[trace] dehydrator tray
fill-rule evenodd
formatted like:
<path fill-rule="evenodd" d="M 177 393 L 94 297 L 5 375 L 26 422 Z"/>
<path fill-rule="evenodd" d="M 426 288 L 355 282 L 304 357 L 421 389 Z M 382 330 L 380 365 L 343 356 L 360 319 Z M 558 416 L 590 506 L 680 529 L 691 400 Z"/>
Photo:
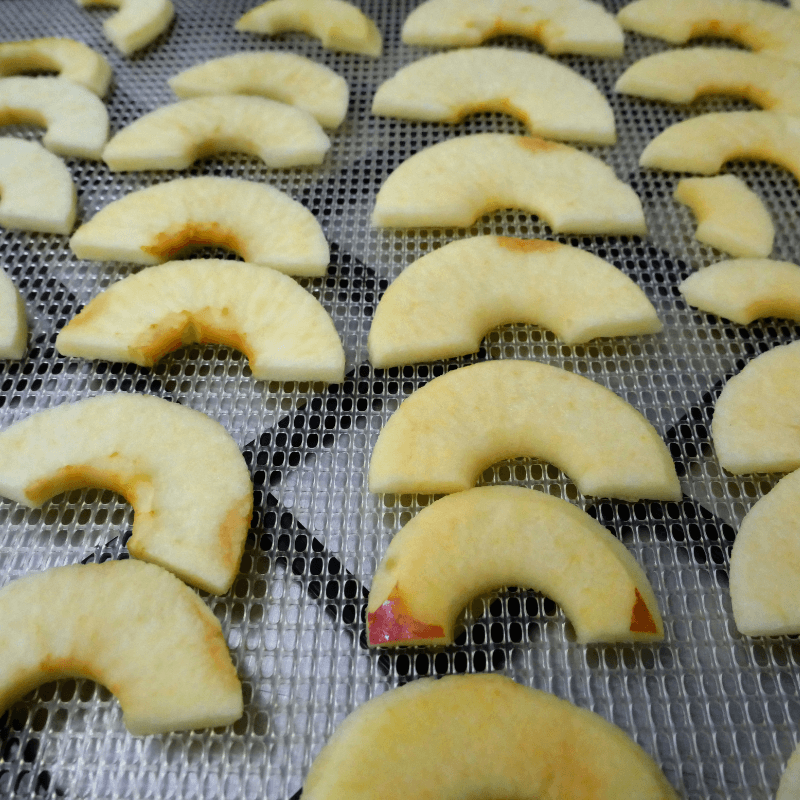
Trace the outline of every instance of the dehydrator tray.
<path fill-rule="evenodd" d="M 137 738 L 125 732 L 118 705 L 106 689 L 84 679 L 46 684 L 0 716 L 0 798 L 296 798 L 313 758 L 346 715 L 369 698 L 419 677 L 496 671 L 590 709 L 620 726 L 651 754 L 684 799 L 772 798 L 786 760 L 800 737 L 800 643 L 794 637 L 746 638 L 734 626 L 727 584 L 729 555 L 741 517 L 779 478 L 775 475 L 731 477 L 720 467 L 708 432 L 715 401 L 727 379 L 763 351 L 800 338 L 799 326 L 771 318 L 742 328 L 687 307 L 675 287 L 687 274 L 724 256 L 695 242 L 692 214 L 670 197 L 680 175 L 638 168 L 638 156 L 653 136 L 674 122 L 713 110 L 750 109 L 746 101 L 707 99 L 684 108 L 615 95 L 613 83 L 629 64 L 668 45 L 627 33 L 624 58 L 558 57 L 597 84 L 613 105 L 619 137 L 615 147 L 578 147 L 605 160 L 640 195 L 651 232 L 647 237 L 558 237 L 535 217 L 512 209 L 488 215 L 468 229 L 375 230 L 368 222 L 378 187 L 398 164 L 422 148 L 450 137 L 485 131 L 524 133 L 523 125 L 501 114 L 481 113 L 455 126 L 371 117 L 374 90 L 402 66 L 433 51 L 402 44 L 398 35 L 414 0 L 358 2 L 384 33 L 384 56 L 378 60 L 324 50 L 318 41 L 297 33 L 268 37 L 235 32 L 234 21 L 254 3 L 249 0 L 176 0 L 176 18 L 165 34 L 130 60 L 120 56 L 100 32 L 110 9 L 82 9 L 72 0 L 5 0 L 0 11 L 2 40 L 61 35 L 82 40 L 108 57 L 115 76 L 107 101 L 113 132 L 174 98 L 166 79 L 203 60 L 241 51 L 283 50 L 308 56 L 340 73 L 350 85 L 350 108 L 321 167 L 271 171 L 249 156 L 229 155 L 202 160 L 181 175 L 229 175 L 272 184 L 313 211 L 332 246 L 327 277 L 300 281 L 330 312 L 346 348 L 347 379 L 336 386 L 254 381 L 242 355 L 224 346 L 187 346 L 149 368 L 60 357 L 54 350 L 55 334 L 85 302 L 135 267 L 75 259 L 64 236 L 0 231 L 1 264 L 24 294 L 31 330 L 25 359 L 0 363 L 0 428 L 44 408 L 104 392 L 143 392 L 199 409 L 223 424 L 241 446 L 253 475 L 255 511 L 240 574 L 228 596 L 203 598 L 220 620 L 244 689 L 244 716 L 229 728 Z M 565 498 L 591 513 L 620 538 L 645 568 L 661 605 L 667 636 L 659 644 L 579 646 L 559 607 L 536 592 L 513 588 L 470 603 L 463 633 L 452 647 L 378 652 L 366 648 L 365 609 L 372 574 L 394 534 L 432 498 L 370 494 L 365 470 L 378 432 L 404 397 L 445 370 L 487 359 L 532 359 L 582 374 L 610 388 L 646 415 L 669 445 L 681 478 L 683 501 L 630 503 L 583 497 L 559 469 L 531 458 L 512 459 L 485 470 L 480 484 L 513 483 Z M 370 321 L 384 288 L 413 260 L 450 241 L 484 233 L 557 239 L 605 257 L 642 286 L 664 322 L 663 333 L 567 347 L 536 325 L 509 324 L 493 330 L 476 356 L 390 370 L 372 369 L 365 350 Z M 0 585 L 49 566 L 123 558 L 132 522 L 131 508 L 109 490 L 67 492 L 36 511 L 0 500 Z M 798 183 L 787 171 L 762 163 L 733 162 L 724 171 L 741 176 L 764 200 L 777 226 L 773 259 L 798 260 Z M 113 174 L 101 163 L 69 158 L 82 222 L 118 196 L 177 176 L 174 172 Z M 492 43 L 541 53 L 539 44 L 506 36 Z M 14 125 L 11 134 L 38 139 L 41 129 Z"/>

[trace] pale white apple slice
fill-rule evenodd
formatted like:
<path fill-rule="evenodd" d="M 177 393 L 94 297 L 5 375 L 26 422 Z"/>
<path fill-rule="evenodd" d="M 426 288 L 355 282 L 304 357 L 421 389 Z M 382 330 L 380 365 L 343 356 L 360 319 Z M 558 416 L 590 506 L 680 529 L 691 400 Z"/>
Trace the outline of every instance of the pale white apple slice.
<path fill-rule="evenodd" d="M 84 87 L 63 78 L 17 76 L 0 80 L 0 125 L 24 122 L 41 125 L 47 128 L 42 140 L 45 147 L 54 153 L 64 156 L 75 156 L 88 159 L 99 159 L 108 136 L 108 114 L 105 106 L 98 96 Z"/>
<path fill-rule="evenodd" d="M 50 37 L 19 41 L 0 42 L 0 76 L 4 77 L 22 72 L 40 70 L 57 71 L 60 77 L 81 85 L 101 97 L 106 94 L 112 75 L 112 69 L 106 58 L 85 44 L 70 38 L 56 37 Z"/>
<path fill-rule="evenodd" d="M 253 53 L 239 53 L 201 63 L 170 78 L 168 82 L 171 89 L 178 97 L 187 98 L 213 94 L 233 94 L 260 95 L 301 108 L 309 113 L 324 127 L 337 128 L 343 121 L 348 108 L 349 92 L 347 82 L 334 71 L 305 57 L 287 52 L 257 52 Z"/>
<path fill-rule="evenodd" d="M 322 46 L 329 49 L 378 57 L 382 54 L 382 36 L 375 23 L 354 5 L 344 0 L 269 0 L 245 13 L 236 23 L 236 30 L 271 35 L 284 32 L 299 31 L 321 40 Z"/>
<path fill-rule="evenodd" d="M 622 336 L 659 332 L 662 326 L 656 312 L 642 290 L 622 272 L 598 257 L 574 247 L 550 241 L 484 236 L 453 242 L 427 255 L 407 267 L 389 287 L 378 304 L 368 338 L 369 361 L 378 368 L 453 357 L 477 351 L 486 332 L 499 325 L 511 322 L 528 322 L 550 328 L 564 343 L 575 344 L 602 336 Z"/>
<path fill-rule="evenodd" d="M 461 0 L 427 0 L 410 13 L 402 27 L 402 42 L 414 45 L 455 47 L 477 45 L 494 36 L 513 34 L 529 37 L 541 43 L 547 52 L 554 54 L 575 53 L 597 56 L 620 57 L 624 47 L 623 32 L 615 18 L 598 3 L 587 0 L 476 0 L 466 3 Z"/>
<path fill-rule="evenodd" d="M 740 159 L 766 160 L 782 166 L 800 180 L 800 118 L 772 111 L 744 111 L 705 114 L 670 126 L 650 142 L 640 156 L 640 166 L 666 170 L 692 172 L 708 175 L 716 174 L 727 160 Z"/>
<path fill-rule="evenodd" d="M 425 508 L 394 537 L 373 578 L 367 610 L 368 644 L 375 646 L 452 644 L 458 615 L 472 597 L 509 585 L 537 589 L 559 604 L 574 627 L 578 643 L 662 640 L 663 626 L 654 592 L 642 568 L 621 542 L 582 510 L 559 498 L 518 486 L 477 487 L 445 497 Z"/>
<path fill-rule="evenodd" d="M 421 59 L 405 67 L 378 88 L 373 100 L 372 111 L 374 115 L 442 122 L 457 122 L 469 114 L 481 111 L 501 111 L 521 119 L 533 135 L 569 141 L 581 141 L 599 144 L 613 144 L 616 140 L 613 112 L 605 97 L 592 82 L 571 69 L 549 58 L 532 53 L 501 48 L 473 48 L 442 53 Z"/>
<path fill-rule="evenodd" d="M 171 0 L 75 0 L 78 4 L 84 7 L 97 5 L 118 7 L 119 11 L 107 19 L 103 25 L 104 34 L 117 48 L 124 55 L 128 56 L 149 44 L 167 29 L 174 16 L 174 8 Z"/>
<path fill-rule="evenodd" d="M 696 218 L 697 224 L 695 238 L 699 241 L 736 256 L 746 258 L 767 257 L 772 250 L 775 232 L 771 217 L 759 196 L 749 188 L 745 182 L 732 174 L 705 178 L 686 178 L 679 181 L 673 195 L 674 199 L 689 206 Z"/>
<path fill-rule="evenodd" d="M 761 0 L 635 0 L 622 8 L 616 17 L 624 29 L 664 40 L 673 44 L 682 44 L 695 37 L 710 36 L 732 39 L 756 51 L 789 61 L 800 62 L 800 17 L 794 12 L 775 3 Z"/>
<path fill-rule="evenodd" d="M 0 713 L 40 684 L 67 677 L 87 678 L 102 684 L 114 694 L 121 706 L 126 727 L 134 736 L 230 725 L 243 714 L 242 690 L 219 621 L 201 599 L 178 579 L 154 565 L 128 560 L 58 567 L 22 577 L 0 588 L 0 616 L 5 621 L 0 631 Z"/>
<path fill-rule="evenodd" d="M 670 453 L 653 427 L 636 409 L 609 390 L 591 380 L 539 362 L 506 360 L 486 362 L 454 370 L 434 379 L 403 401 L 381 431 L 373 449 L 369 471 L 369 489 L 377 493 L 450 493 L 471 487 L 482 470 L 501 459 L 520 456 L 535 456 L 558 466 L 572 479 L 583 494 L 634 501 L 643 498 L 659 500 L 680 500 L 681 490 Z"/>
<path fill-rule="evenodd" d="M 566 145 L 532 137 L 493 133 L 484 133 L 450 139 L 422 150 L 398 166 L 378 191 L 371 224 L 380 227 L 468 226 L 485 213 L 504 208 L 519 208 L 542 218 L 554 231 L 587 234 L 646 234 L 647 230 L 640 200 L 632 188 L 618 179 L 611 168 L 600 160 Z"/>
<path fill-rule="evenodd" d="M 651 757 L 618 727 L 596 714 L 541 691 L 523 686 L 502 675 L 472 675 L 417 680 L 373 698 L 346 717 L 314 761 L 303 788 L 303 800 L 403 800 L 422 796 L 420 787 L 431 789 L 424 795 L 449 800 L 464 798 L 569 798 L 573 800 L 679 800 L 675 792 Z"/>
<path fill-rule="evenodd" d="M 63 355 L 131 362 L 150 367 L 169 351 L 192 342 L 225 344 L 246 353 L 253 376 L 261 380 L 342 382 L 344 375 L 345 353 L 332 320 L 319 301 L 289 277 L 270 269 L 245 263 L 212 259 L 169 263 L 133 274 L 116 283 L 95 298 L 60 331 L 55 348 Z"/>
<path fill-rule="evenodd" d="M 284 193 L 267 185 L 234 178 L 204 176 L 170 181 L 131 193 L 109 204 L 76 231 L 70 241 L 70 247 L 78 258 L 94 260 L 117 260 L 151 265 L 166 262 L 188 248 L 207 245 L 230 247 L 246 261 L 294 275 L 324 275 L 329 261 L 329 249 L 320 225 L 310 211 Z"/>
<path fill-rule="evenodd" d="M 25 352 L 27 344 L 27 329 L 26 312 L 23 298 L 11 279 L 4 271 L 0 268 L 0 358 L 13 360 L 22 358 Z"/>
<path fill-rule="evenodd" d="M 70 171 L 59 157 L 46 150 L 36 142 L 3 136 L 0 140 L 0 226 L 7 228 L 49 233 L 69 234 L 74 224 L 76 211 L 76 192 Z"/>
<path fill-rule="evenodd" d="M 712 426 L 712 435 L 720 465 L 734 474 L 757 472 L 787 472 L 800 468 L 800 345 L 799 341 L 787 345 L 779 346 L 756 357 L 738 374 L 728 381 L 717 400 Z"/>
<path fill-rule="evenodd" d="M 244 152 L 261 158 L 268 167 L 279 168 L 320 164 L 330 146 L 330 141 L 316 120 L 307 112 L 295 107 L 261 97 L 238 95 L 224 95 L 193 98 L 162 107 L 140 118 L 114 135 L 103 150 L 103 159 L 112 171 L 186 169 L 199 158 L 227 151 Z"/>
<path fill-rule="evenodd" d="M 61 405 L 29 416 L 0 433 L 0 495 L 35 508 L 53 496 L 72 489 L 89 486 L 107 487 L 121 494 L 134 508 L 133 534 L 128 544 L 132 556 L 164 566 L 191 584 L 216 594 L 226 593 L 237 574 L 252 511 L 252 486 L 247 466 L 234 440 L 220 424 L 200 412 L 152 396 L 116 393 Z"/>
<path fill-rule="evenodd" d="M 787 763 L 781 778 L 779 784 L 775 800 L 798 800 L 800 797 L 800 746 L 796 746 Z"/>
<path fill-rule="evenodd" d="M 800 267 L 790 262 L 761 259 L 735 259 L 714 264 L 695 273 L 681 283 L 678 288 L 689 304 L 704 311 L 733 321 L 741 325 L 746 325 L 759 318 L 772 316 L 800 321 Z"/>

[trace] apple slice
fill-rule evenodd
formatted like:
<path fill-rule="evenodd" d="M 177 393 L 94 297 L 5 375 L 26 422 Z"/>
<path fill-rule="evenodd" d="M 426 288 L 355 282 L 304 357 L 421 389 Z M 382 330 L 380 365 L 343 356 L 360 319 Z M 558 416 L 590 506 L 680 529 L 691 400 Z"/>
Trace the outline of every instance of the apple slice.
<path fill-rule="evenodd" d="M 539 362 L 506 360 L 486 362 L 454 370 L 432 380 L 404 401 L 381 430 L 373 449 L 369 471 L 369 489 L 377 493 L 450 493 L 471 487 L 482 470 L 500 460 L 521 455 L 535 456 L 558 466 L 571 477 L 583 494 L 634 501 L 639 499 L 678 500 L 682 493 L 670 453 L 653 427 L 639 412 L 608 389 L 588 379 Z"/>
<path fill-rule="evenodd" d="M 372 115 L 455 123 L 469 114 L 484 111 L 501 111 L 521 119 L 534 135 L 570 141 L 581 141 L 599 144 L 613 144 L 616 140 L 613 112 L 604 96 L 592 82 L 571 69 L 545 56 L 501 48 L 471 48 L 442 53 L 421 59 L 403 68 L 379 87 L 373 99 Z"/>
<path fill-rule="evenodd" d="M 0 358 L 14 360 L 23 358 L 27 344 L 27 329 L 26 312 L 23 298 L 11 279 L 4 271 L 0 268 Z"/>
<path fill-rule="evenodd" d="M 242 690 L 218 619 L 194 592 L 169 573 L 153 565 L 128 560 L 57 567 L 17 579 L 0 589 L 0 615 L 5 622 L 0 631 L 0 713 L 40 684 L 66 677 L 88 678 L 106 686 L 119 701 L 127 729 L 135 736 L 229 725 L 243 714 Z"/>
<path fill-rule="evenodd" d="M 0 125 L 13 124 L 23 122 L 41 125 L 47 128 L 42 142 L 47 149 L 61 156 L 74 156 L 94 160 L 99 159 L 108 136 L 108 114 L 102 100 L 86 88 L 63 78 L 17 76 L 0 80 Z"/>
<path fill-rule="evenodd" d="M 151 366 L 169 351 L 191 342 L 227 344 L 247 354 L 253 376 L 261 380 L 342 382 L 344 375 L 345 356 L 339 336 L 328 313 L 312 295 L 287 276 L 270 269 L 245 263 L 211 259 L 168 263 L 133 274 L 116 283 L 95 298 L 58 333 L 56 350 L 63 355 L 105 359 Z"/>
<path fill-rule="evenodd" d="M 174 16 L 174 8 L 171 0 L 75 0 L 78 4 L 84 7 L 99 5 L 117 7 L 119 11 L 107 19 L 103 25 L 104 34 L 117 48 L 123 55 L 128 56 L 149 44 L 167 29 Z"/>
<path fill-rule="evenodd" d="M 173 92 L 179 97 L 188 98 L 212 94 L 220 95 L 231 94 L 261 95 L 308 111 L 323 127 L 336 128 L 343 122 L 348 107 L 349 93 L 347 82 L 334 71 L 305 57 L 286 52 L 256 52 L 252 53 L 239 53 L 201 63 L 170 78 L 168 82 Z"/>
<path fill-rule="evenodd" d="M 51 497 L 76 488 L 95 486 L 113 489 L 132 504 L 135 514 L 133 534 L 127 546 L 134 557 L 162 565 L 192 585 L 219 595 L 228 591 L 238 571 L 252 510 L 252 486 L 247 465 L 232 438 L 220 424 L 200 412 L 151 396 L 117 393 L 65 404 L 33 414 L 0 433 L 0 495 L 30 507 L 38 507 Z"/>
<path fill-rule="evenodd" d="M 303 800 L 406 800 L 410 798 L 569 798 L 573 800 L 678 800 L 678 796 L 651 758 L 619 728 L 598 715 L 542 691 L 522 686 L 505 676 L 474 674 L 421 679 L 375 697 L 356 709 L 341 724 L 313 762 L 303 789 Z"/>
<path fill-rule="evenodd" d="M 85 44 L 70 38 L 58 37 L 48 37 L 21 41 L 12 41 L 0 43 L 0 76 L 4 77 L 26 71 L 49 70 L 58 72 L 60 77 L 81 85 L 100 97 L 105 96 L 112 76 L 111 66 L 105 57 Z"/>
<path fill-rule="evenodd" d="M 800 746 L 796 746 L 787 763 L 781 778 L 779 784 L 775 800 L 796 800 L 800 795 Z"/>
<path fill-rule="evenodd" d="M 235 178 L 204 176 L 170 181 L 131 193 L 109 204 L 76 231 L 70 241 L 70 247 L 78 258 L 94 260 L 116 260 L 152 265 L 170 260 L 188 248 L 200 246 L 223 246 L 234 250 L 246 261 L 294 275 L 315 276 L 324 275 L 329 261 L 329 249 L 320 225 L 310 211 L 284 193 L 268 185 Z"/>
<path fill-rule="evenodd" d="M 378 57 L 382 54 L 382 36 L 374 22 L 366 16 L 354 5 L 344 0 L 269 0 L 252 9 L 239 18 L 235 26 L 238 31 L 273 35 L 289 31 L 300 31 L 321 40 L 322 46 L 329 49 Z"/>
<path fill-rule="evenodd" d="M 512 486 L 477 487 L 442 498 L 424 509 L 394 537 L 374 576 L 367 609 L 368 643 L 374 646 L 451 644 L 455 637 L 455 624 L 460 611 L 476 596 L 508 585 L 538 589 L 561 605 L 574 627 L 578 643 L 661 640 L 664 632 L 655 596 L 645 573 L 624 545 L 585 512 L 565 501 L 539 492 Z"/>
<path fill-rule="evenodd" d="M 406 268 L 389 287 L 378 304 L 368 338 L 369 360 L 378 368 L 453 357 L 477 351 L 486 332 L 499 325 L 516 321 L 539 324 L 552 330 L 567 344 L 585 342 L 596 337 L 633 335 L 658 332 L 663 328 L 655 310 L 643 292 L 630 278 L 604 260 L 585 251 L 550 241 L 483 236 L 453 242 L 428 254 Z"/>
<path fill-rule="evenodd" d="M 495 133 L 483 133 L 450 139 L 424 149 L 398 166 L 379 190 L 371 222 L 376 227 L 420 227 L 441 226 L 466 227 L 486 213 L 503 208 L 519 208 L 542 218 L 556 232 L 589 234 L 646 234 L 647 229 L 640 201 L 633 189 L 618 179 L 611 168 L 600 160 L 566 145 L 532 137 Z"/>
<path fill-rule="evenodd" d="M 0 140 L 0 227 L 48 233 L 69 234 L 74 224 L 76 211 L 76 192 L 70 171 L 59 157 L 49 152 L 36 142 L 3 136 Z"/>
<path fill-rule="evenodd" d="M 540 42 L 548 53 L 555 54 L 572 53 L 599 56 L 620 57 L 623 53 L 624 43 L 623 32 L 614 17 L 599 3 L 588 0 L 476 0 L 466 3 L 461 0 L 427 0 L 410 13 L 402 27 L 402 42 L 414 45 L 456 47 L 477 45 L 491 37 L 508 34 L 525 36 Z"/>
<path fill-rule="evenodd" d="M 330 141 L 314 118 L 307 111 L 261 97 L 238 95 L 224 95 L 193 98 L 162 107 L 140 118 L 114 135 L 103 150 L 103 159 L 112 171 L 186 169 L 198 159 L 226 151 L 244 152 L 260 157 L 268 167 L 277 168 L 320 164 L 330 146 Z"/>

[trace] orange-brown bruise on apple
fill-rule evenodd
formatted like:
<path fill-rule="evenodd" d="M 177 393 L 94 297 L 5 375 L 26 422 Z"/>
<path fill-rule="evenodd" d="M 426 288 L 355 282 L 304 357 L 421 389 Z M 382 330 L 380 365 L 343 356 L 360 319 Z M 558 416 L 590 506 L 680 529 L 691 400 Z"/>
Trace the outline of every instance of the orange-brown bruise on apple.
<path fill-rule="evenodd" d="M 91 486 L 102 489 L 108 489 L 122 495 L 131 505 L 135 505 L 136 487 L 140 480 L 131 480 L 130 476 L 116 473 L 110 470 L 105 470 L 85 465 L 68 465 L 48 476 L 28 485 L 25 489 L 25 495 L 34 505 L 39 505 L 58 494 Z M 143 475 L 141 480 L 146 480 Z"/>
<path fill-rule="evenodd" d="M 426 640 L 444 639 L 444 630 L 442 626 L 427 624 L 413 617 L 396 584 L 385 602 L 379 607 L 377 611 L 368 613 L 368 640 L 370 645 L 390 644 L 411 640 L 417 641 Z"/>
<path fill-rule="evenodd" d="M 632 610 L 630 631 L 634 633 L 657 633 L 657 627 L 650 611 L 647 606 L 638 589 L 634 589 L 636 600 Z"/>
<path fill-rule="evenodd" d="M 530 136 L 519 136 L 517 141 L 521 147 L 535 154 L 555 150 L 560 146 L 557 143 L 549 141 L 540 137 Z"/>
<path fill-rule="evenodd" d="M 158 234 L 152 244 L 141 246 L 142 251 L 157 258 L 164 260 L 169 260 L 188 248 L 207 246 L 219 246 L 228 248 L 247 260 L 246 243 L 240 239 L 236 232 L 215 222 L 204 222 L 198 223 L 190 222 L 167 230 Z"/>
<path fill-rule="evenodd" d="M 554 252 L 558 250 L 563 246 L 557 242 L 548 240 L 534 239 L 524 239 L 513 237 L 498 236 L 496 241 L 498 246 L 509 251 L 519 253 L 543 253 Z"/>

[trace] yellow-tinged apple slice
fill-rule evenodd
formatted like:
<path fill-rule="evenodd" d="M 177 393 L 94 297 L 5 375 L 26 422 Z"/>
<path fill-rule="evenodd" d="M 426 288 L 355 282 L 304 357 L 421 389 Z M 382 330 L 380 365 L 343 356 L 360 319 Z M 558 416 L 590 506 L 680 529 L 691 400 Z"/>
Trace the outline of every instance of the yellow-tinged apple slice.
<path fill-rule="evenodd" d="M 230 587 L 238 571 L 252 510 L 252 486 L 247 466 L 234 440 L 220 424 L 200 412 L 151 396 L 117 393 L 61 405 L 29 416 L 0 433 L 0 495 L 35 508 L 53 496 L 72 489 L 89 486 L 109 487 L 123 496 L 134 508 L 133 534 L 128 544 L 132 556 L 164 566 L 192 585 L 223 595 Z"/>
<path fill-rule="evenodd" d="M 797 746 L 790 757 L 780 780 L 775 800 L 798 800 L 800 797 L 800 746 Z"/>
<path fill-rule="evenodd" d="M 286 52 L 260 52 L 256 53 L 239 53 L 201 63 L 170 78 L 168 82 L 173 92 L 179 97 L 187 98 L 211 94 L 233 94 L 260 95 L 301 108 L 309 113 L 324 127 L 337 128 L 343 121 L 348 108 L 349 92 L 347 82 L 334 71 L 305 57 Z"/>
<path fill-rule="evenodd" d="M 329 261 L 329 249 L 323 231 L 311 212 L 284 193 L 267 185 L 234 178 L 204 176 L 170 181 L 131 193 L 109 204 L 76 230 L 70 241 L 70 247 L 79 258 L 94 260 L 118 260 L 150 265 L 168 261 L 188 248 L 200 246 L 223 246 L 234 250 L 246 261 L 294 275 L 314 276 L 324 275 Z"/>
<path fill-rule="evenodd" d="M 69 234 L 74 224 L 76 209 L 76 192 L 70 171 L 59 157 L 46 150 L 36 142 L 3 136 L 0 140 L 0 227 L 50 233 Z"/>
<path fill-rule="evenodd" d="M 20 578 L 0 588 L 0 615 L 5 622 L 0 630 L 0 713 L 40 684 L 66 677 L 89 678 L 107 687 L 119 701 L 127 729 L 136 736 L 232 724 L 243 712 L 242 690 L 219 621 L 201 599 L 178 579 L 154 565 L 128 560 L 57 567 Z"/>
<path fill-rule="evenodd" d="M 787 472 L 800 468 L 800 351 L 800 341 L 779 346 L 756 357 L 738 374 L 728 381 L 717 400 L 712 426 L 712 435 L 720 464 L 733 474 L 757 472 Z"/>
<path fill-rule="evenodd" d="M 245 13 L 236 23 L 236 30 L 271 35 L 289 31 L 298 31 L 320 39 L 323 47 L 335 50 L 379 57 L 382 52 L 382 36 L 375 23 L 352 4 L 343 0 L 269 0 Z"/>
<path fill-rule="evenodd" d="M 606 11 L 600 3 L 583 0 L 473 0 L 467 3 L 462 0 L 427 0 L 410 13 L 402 27 L 402 42 L 414 45 L 456 47 L 477 45 L 492 37 L 507 34 L 526 36 L 540 42 L 547 52 L 554 54 L 575 53 L 598 56 L 620 57 L 623 52 L 624 40 L 623 32 L 613 15 Z"/>
<path fill-rule="evenodd" d="M 375 646 L 452 644 L 458 614 L 474 596 L 508 585 L 537 589 L 560 604 L 574 627 L 578 642 L 652 641 L 663 638 L 663 625 L 653 590 L 642 568 L 621 542 L 582 510 L 559 498 L 519 487 L 496 486 L 471 489 L 445 497 L 425 508 L 394 537 L 375 574 L 369 596 L 367 615 L 369 644 Z"/>
<path fill-rule="evenodd" d="M 104 22 L 103 27 L 104 34 L 117 48 L 122 54 L 127 56 L 151 43 L 155 39 L 168 27 L 174 16 L 174 8 L 171 0 L 75 0 L 78 4 L 84 7 L 97 5 L 117 7 L 119 10 Z"/>
<path fill-rule="evenodd" d="M 41 125 L 47 128 L 42 140 L 45 147 L 55 153 L 64 156 L 75 156 L 88 159 L 99 159 L 108 136 L 108 114 L 105 106 L 99 97 L 84 87 L 63 78 L 17 76 L 0 80 L 0 125 L 14 124 L 23 122 Z"/>
<path fill-rule="evenodd" d="M 635 0 L 622 8 L 616 17 L 624 29 L 664 40 L 673 44 L 682 44 L 695 37 L 710 36 L 732 39 L 755 51 L 789 61 L 800 62 L 800 17 L 794 12 L 775 3 L 761 0 Z"/>
<path fill-rule="evenodd" d="M 572 479 L 583 494 L 634 501 L 643 498 L 662 500 L 680 500 L 681 490 L 670 453 L 653 427 L 639 412 L 608 389 L 588 379 L 539 362 L 505 360 L 467 366 L 435 378 L 404 401 L 382 429 L 373 450 L 369 470 L 369 489 L 377 493 L 450 493 L 471 487 L 482 470 L 501 459 L 525 455 L 535 456 L 558 466 Z"/>
<path fill-rule="evenodd" d="M 345 719 L 313 762 L 303 789 L 303 800 L 365 800 L 379 797 L 383 800 L 460 800 L 464 798 L 569 798 L 573 800 L 679 800 L 657 764 L 619 728 L 596 714 L 541 691 L 525 687 L 501 675 L 457 675 L 439 679 L 421 679 L 385 693 L 360 706 Z"/>
<path fill-rule="evenodd" d="M 50 37 L 19 41 L 0 42 L 0 76 L 4 77 L 28 71 L 47 70 L 58 72 L 60 77 L 81 85 L 101 97 L 106 94 L 112 75 L 112 70 L 106 58 L 85 44 L 70 38 L 56 37 Z"/>
<path fill-rule="evenodd" d="M 316 120 L 307 112 L 293 106 L 260 97 L 240 95 L 224 95 L 193 98 L 162 107 L 140 118 L 114 135 L 103 150 L 103 159 L 112 171 L 186 169 L 199 158 L 227 151 L 239 151 L 260 157 L 268 167 L 278 168 L 320 164 L 330 146 L 330 141 Z"/>
<path fill-rule="evenodd" d="M 519 322 L 539 324 L 554 331 L 567 344 L 584 342 L 597 337 L 657 333 L 663 326 L 645 293 L 626 275 L 602 259 L 580 249 L 550 241 L 483 236 L 453 242 L 415 261 L 390 285 L 377 306 L 368 339 L 370 362 L 378 368 L 453 357 L 477 351 L 486 332 L 502 323 Z"/>
<path fill-rule="evenodd" d="M 749 188 L 745 182 L 732 174 L 706 178 L 687 178 L 680 180 L 673 195 L 674 199 L 690 207 L 698 222 L 695 234 L 697 240 L 738 257 L 747 258 L 767 257 L 772 250 L 775 232 L 771 217 L 759 196 Z"/>
<path fill-rule="evenodd" d="M 759 318 L 772 316 L 800 321 L 800 267 L 790 262 L 761 259 L 735 259 L 714 264 L 693 274 L 678 286 L 688 303 L 706 312 L 746 325 Z"/>
<path fill-rule="evenodd" d="M 646 234 L 647 230 L 640 200 L 632 188 L 617 178 L 613 170 L 601 160 L 566 145 L 534 137 L 495 133 L 484 133 L 450 139 L 422 150 L 398 166 L 379 190 L 371 222 L 378 227 L 468 226 L 485 213 L 504 208 L 520 208 L 542 218 L 556 232 L 589 234 Z"/>
<path fill-rule="evenodd" d="M 445 122 L 457 122 L 469 114 L 484 111 L 501 111 L 521 119 L 533 135 L 570 141 L 581 141 L 600 144 L 613 144 L 616 140 L 614 117 L 609 103 L 593 83 L 573 70 L 545 56 L 501 48 L 473 48 L 442 53 L 421 59 L 405 67 L 378 88 L 373 100 L 372 111 L 373 115 Z"/>
<path fill-rule="evenodd" d="M 27 344 L 27 328 L 26 313 L 23 298 L 11 279 L 4 271 L 0 269 L 0 359 L 19 359 L 23 357 Z"/>
<path fill-rule="evenodd" d="M 344 351 L 333 322 L 321 303 L 291 278 L 273 270 L 245 263 L 212 259 L 173 262 L 136 273 L 116 283 L 95 298 L 58 333 L 56 348 L 63 355 L 131 362 L 150 367 L 169 351 L 191 342 L 227 344 L 245 353 L 256 379 L 340 382 L 344 379 Z"/>

